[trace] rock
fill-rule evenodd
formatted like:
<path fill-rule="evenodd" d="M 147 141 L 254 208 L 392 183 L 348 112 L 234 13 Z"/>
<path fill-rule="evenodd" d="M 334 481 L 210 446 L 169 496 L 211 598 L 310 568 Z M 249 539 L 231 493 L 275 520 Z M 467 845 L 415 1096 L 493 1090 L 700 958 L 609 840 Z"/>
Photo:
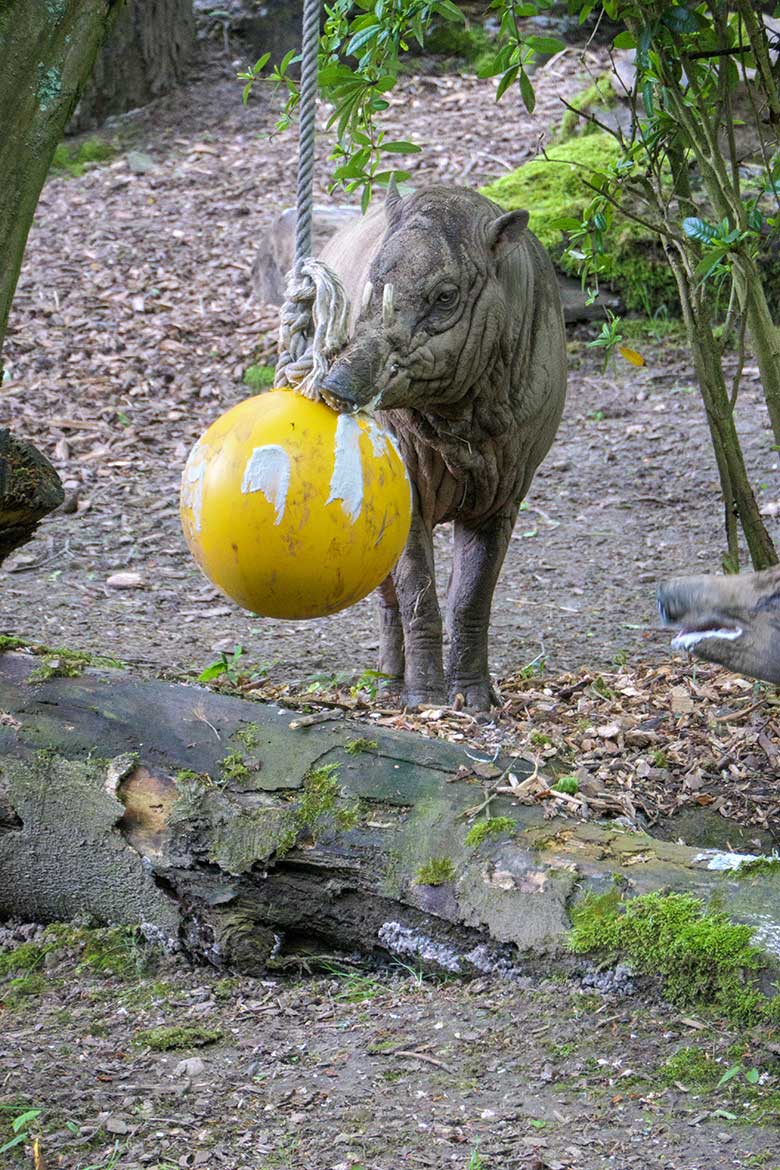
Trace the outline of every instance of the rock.
<path fill-rule="evenodd" d="M 179 1077 L 193 1078 L 202 1075 L 205 1070 L 205 1064 L 203 1060 L 198 1057 L 193 1057 L 181 1061 L 177 1064 L 174 1070 L 174 1076 Z"/>
<path fill-rule="evenodd" d="M 119 589 L 138 588 L 143 588 L 145 585 L 145 581 L 140 573 L 133 571 L 122 571 L 113 574 L 106 579 L 106 585 L 111 588 Z"/>
<path fill-rule="evenodd" d="M 104 1123 L 104 1129 L 109 1133 L 119 1135 L 124 1135 L 130 1133 L 130 1127 L 120 1118 L 111 1116 L 106 1119 Z"/>
<path fill-rule="evenodd" d="M 212 35 L 222 42 L 228 33 L 240 37 L 247 45 L 253 60 L 262 53 L 270 51 L 272 63 L 278 61 L 288 50 L 300 48 L 302 20 L 302 0 L 275 0 L 259 3 L 255 0 L 225 0 L 217 5 L 211 0 L 194 0 L 193 9 L 199 39 Z"/>
<path fill-rule="evenodd" d="M 294 250 L 296 222 L 296 209 L 288 208 L 279 215 L 262 239 L 252 269 L 252 287 L 255 297 L 262 303 L 281 304 L 284 299 L 285 278 L 292 265 Z M 312 249 L 315 257 L 338 229 L 360 215 L 359 208 L 344 206 L 315 206 L 313 210 L 312 227 Z"/>
<path fill-rule="evenodd" d="M 137 174 L 143 174 L 152 172 L 157 170 L 157 165 L 148 153 L 141 151 L 130 150 L 126 156 L 126 165 L 131 172 Z"/>
<path fill-rule="evenodd" d="M 564 319 L 568 323 L 603 319 L 605 307 L 619 313 L 623 308 L 620 297 L 602 288 L 597 299 L 592 303 L 588 303 L 580 281 L 556 271 L 564 313 Z"/>

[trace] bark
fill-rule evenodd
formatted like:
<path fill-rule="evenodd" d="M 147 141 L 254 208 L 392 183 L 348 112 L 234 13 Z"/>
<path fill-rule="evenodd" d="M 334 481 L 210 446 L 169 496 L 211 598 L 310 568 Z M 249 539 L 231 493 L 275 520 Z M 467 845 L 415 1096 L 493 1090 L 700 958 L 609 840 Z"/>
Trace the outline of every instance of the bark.
<path fill-rule="evenodd" d="M 777 554 L 762 517 L 750 483 L 734 418 L 734 410 L 726 387 L 723 371 L 712 330 L 708 307 L 703 294 L 695 299 L 687 273 L 677 253 L 669 248 L 667 254 L 677 281 L 683 315 L 716 458 L 725 507 L 734 509 L 742 528 L 754 569 L 765 569 L 777 563 Z M 729 547 L 729 569 L 734 572 L 739 566 L 734 564 L 733 527 L 727 516 L 726 530 Z"/>
<path fill-rule="evenodd" d="M 547 969 L 552 956 L 564 957 L 569 903 L 590 891 L 613 889 L 615 880 L 636 893 L 679 887 L 729 900 L 720 875 L 699 864 L 700 850 L 607 825 L 547 819 L 542 807 L 516 804 L 494 793 L 495 779 L 460 778 L 474 766 L 463 747 L 339 719 L 296 727 L 296 713 L 190 686 L 135 680 L 123 672 L 88 671 L 79 677 L 44 677 L 69 662 L 5 653 L 0 665 L 0 913 L 43 922 L 87 914 L 99 922 L 141 924 L 146 934 L 202 960 L 252 973 L 342 953 L 387 956 L 463 973 Z M 515 827 L 476 845 L 466 842 L 468 828 L 486 816 L 511 818 Z M 762 923 L 778 919 L 775 894 L 758 905 Z M 512 769 L 521 779 L 529 768 L 518 759 Z M 428 868 L 438 861 L 439 885 Z M 731 883 L 740 897 L 746 883 Z"/>
<path fill-rule="evenodd" d="M 154 4 L 138 0 L 127 0 L 95 63 L 95 67 L 68 128 L 71 133 L 99 126 L 110 116 L 143 106 L 167 93 L 181 81 L 192 58 L 195 34 L 192 0 L 156 0 Z"/>
<path fill-rule="evenodd" d="M 48 460 L 29 444 L 14 438 L 6 428 L 0 428 L 0 564 L 15 549 L 31 539 L 41 519 L 63 502 L 64 494 L 59 476 Z"/>
<path fill-rule="evenodd" d="M 116 5 L 109 0 L 6 0 L 0 7 L 0 110 L 3 116 L 0 137 L 0 351 L 4 337 L 10 307 L 33 214 L 55 150 L 91 71 L 98 50 L 113 20 Z"/>

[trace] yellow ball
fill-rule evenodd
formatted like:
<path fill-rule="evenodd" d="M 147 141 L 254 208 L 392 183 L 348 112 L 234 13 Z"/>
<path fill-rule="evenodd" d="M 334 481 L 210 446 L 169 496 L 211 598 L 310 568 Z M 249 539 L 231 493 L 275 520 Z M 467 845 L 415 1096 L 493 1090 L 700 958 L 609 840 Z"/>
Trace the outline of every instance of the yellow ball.
<path fill-rule="evenodd" d="M 241 402 L 214 422 L 192 449 L 182 474 L 181 523 L 192 556 L 207 577 L 243 608 L 268 617 L 295 619 L 325 616 L 350 606 L 375 589 L 392 569 L 408 538 L 411 516 L 411 486 L 393 437 L 371 418 L 337 414 L 322 402 L 314 402 L 288 390 L 275 390 Z"/>

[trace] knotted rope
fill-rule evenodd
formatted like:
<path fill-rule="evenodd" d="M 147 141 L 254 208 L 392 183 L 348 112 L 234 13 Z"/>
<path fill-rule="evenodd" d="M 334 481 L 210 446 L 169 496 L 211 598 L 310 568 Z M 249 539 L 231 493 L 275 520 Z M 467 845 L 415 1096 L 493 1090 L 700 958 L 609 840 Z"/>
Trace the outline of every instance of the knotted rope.
<path fill-rule="evenodd" d="M 345 289 L 337 276 L 325 265 L 311 258 L 317 74 L 321 0 L 304 0 L 303 22 L 297 190 L 296 199 L 297 215 L 294 266 L 287 279 L 281 315 L 275 386 L 288 385 L 308 398 L 319 399 L 318 385 L 336 354 L 344 347 L 348 339 L 349 304 Z"/>

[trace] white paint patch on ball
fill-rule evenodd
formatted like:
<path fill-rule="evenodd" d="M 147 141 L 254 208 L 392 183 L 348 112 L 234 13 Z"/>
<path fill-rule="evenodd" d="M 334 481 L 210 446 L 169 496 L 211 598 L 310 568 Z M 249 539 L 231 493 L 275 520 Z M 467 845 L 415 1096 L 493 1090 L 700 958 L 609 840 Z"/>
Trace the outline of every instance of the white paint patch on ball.
<path fill-rule="evenodd" d="M 275 509 L 275 525 L 279 525 L 284 515 L 290 483 L 290 461 L 288 453 L 280 445 L 271 444 L 254 448 L 247 462 L 241 485 L 241 492 L 245 494 L 260 492 Z"/>
<path fill-rule="evenodd" d="M 339 500 L 347 516 L 354 523 L 360 514 L 363 502 L 363 473 L 360 446 L 361 427 L 353 417 L 341 413 L 337 422 L 334 447 L 334 467 L 330 483 L 330 491 L 326 504 Z"/>
<path fill-rule="evenodd" d="M 204 480 L 206 469 L 207 454 L 199 439 L 190 452 L 182 474 L 181 501 L 183 506 L 191 511 L 193 518 L 195 531 L 200 532 L 201 528 Z"/>

